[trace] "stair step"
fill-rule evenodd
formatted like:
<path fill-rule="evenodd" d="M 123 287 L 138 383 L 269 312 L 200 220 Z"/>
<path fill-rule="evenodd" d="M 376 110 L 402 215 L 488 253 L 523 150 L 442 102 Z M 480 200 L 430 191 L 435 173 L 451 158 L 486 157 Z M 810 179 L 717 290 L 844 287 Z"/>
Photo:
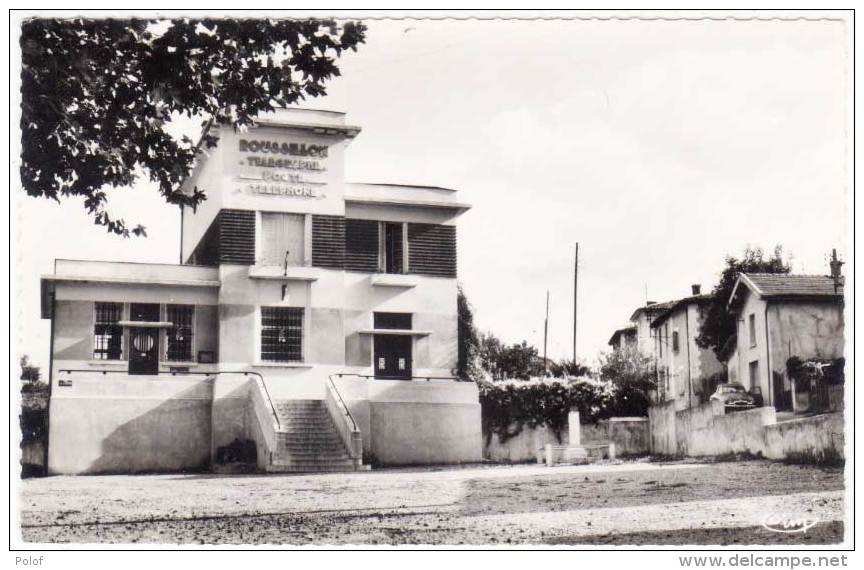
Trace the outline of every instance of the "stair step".
<path fill-rule="evenodd" d="M 356 468 L 352 463 L 351 465 L 329 466 L 298 466 L 273 464 L 267 467 L 267 472 L 280 473 L 317 473 L 340 472 L 352 472 L 360 470 L 366 470 L 361 466 Z"/>
<path fill-rule="evenodd" d="M 296 459 L 289 457 L 275 457 L 272 465 L 353 465 L 354 461 L 349 457 L 329 459 L 323 458 L 304 458 Z"/>
<path fill-rule="evenodd" d="M 308 450 L 293 449 L 289 450 L 281 450 L 277 453 L 280 457 L 284 456 L 293 459 L 313 459 L 319 457 L 326 459 L 346 459 L 350 457 L 344 449 L 340 450 L 306 449 Z"/>
<path fill-rule="evenodd" d="M 311 450 L 325 452 L 339 451 L 344 450 L 344 445 L 340 442 L 328 442 L 326 443 L 317 444 L 295 443 L 288 443 L 280 445 L 279 448 L 287 451 L 296 452 L 306 452 Z"/>

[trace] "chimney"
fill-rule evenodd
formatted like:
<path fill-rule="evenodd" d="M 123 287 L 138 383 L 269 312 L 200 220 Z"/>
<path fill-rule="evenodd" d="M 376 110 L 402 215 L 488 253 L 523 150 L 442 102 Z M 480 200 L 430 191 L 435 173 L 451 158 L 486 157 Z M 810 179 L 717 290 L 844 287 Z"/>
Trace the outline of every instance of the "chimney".
<path fill-rule="evenodd" d="M 701 294 L 701 284 L 695 284 L 691 285 L 692 295 L 696 296 Z"/>
<path fill-rule="evenodd" d="M 657 303 L 654 301 L 646 301 L 646 307 L 651 306 Z"/>
<path fill-rule="evenodd" d="M 836 249 L 832 249 L 832 254 L 830 264 L 829 262 L 832 280 L 833 278 L 835 294 L 841 286 L 845 283 L 841 272 L 841 268 L 844 263 L 837 258 Z"/>

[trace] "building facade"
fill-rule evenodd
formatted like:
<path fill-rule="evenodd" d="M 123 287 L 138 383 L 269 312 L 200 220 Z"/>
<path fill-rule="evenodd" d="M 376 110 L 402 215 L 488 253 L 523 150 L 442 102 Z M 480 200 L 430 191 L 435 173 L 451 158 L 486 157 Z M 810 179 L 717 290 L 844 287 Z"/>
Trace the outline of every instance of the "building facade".
<path fill-rule="evenodd" d="M 196 208 L 182 211 L 181 265 L 165 265 L 57 260 L 54 273 L 43 277 L 43 315 L 52 319 L 52 380 L 49 470 L 55 473 L 192 469 L 213 467 L 234 441 L 255 443 L 259 467 L 278 472 L 360 467 L 363 460 L 386 464 L 448 463 L 480 460 L 480 412 L 476 385 L 455 378 L 457 351 L 456 219 L 470 207 L 458 201 L 453 189 L 383 184 L 349 184 L 344 181 L 345 148 L 361 129 L 346 124 L 342 113 L 293 109 L 270 114 L 246 132 L 213 127 L 218 142 L 184 184 L 184 190 L 205 189 L 208 197 Z"/>
<path fill-rule="evenodd" d="M 635 324 L 630 323 L 630 325 L 617 329 L 609 339 L 608 344 L 614 350 L 626 350 L 634 348 L 637 346 L 637 330 Z"/>
<path fill-rule="evenodd" d="M 645 305 L 634 310 L 630 318 L 631 323 L 635 328 L 635 345 L 640 353 L 647 356 L 654 355 L 655 347 L 654 331 L 651 326 L 654 319 L 668 309 L 676 301 L 669 301 L 660 303 L 651 301 L 647 301 Z"/>
<path fill-rule="evenodd" d="M 736 316 L 737 332 L 726 363 L 730 379 L 761 395 L 766 406 L 773 406 L 779 411 L 791 411 L 795 407 L 794 386 L 787 372 L 787 361 L 793 356 L 803 360 L 812 358 L 835 359 L 843 357 L 845 344 L 843 287 L 841 278 L 821 275 L 797 275 L 742 273 L 738 278 L 729 302 L 729 308 Z"/>
<path fill-rule="evenodd" d="M 710 380 L 714 376 L 723 372 L 723 367 L 712 350 L 699 347 L 696 341 L 701 326 L 704 319 L 707 306 L 712 300 L 712 296 L 700 294 L 699 287 L 693 285 L 693 295 L 671 303 L 666 310 L 659 314 L 651 323 L 654 341 L 654 355 L 657 367 L 658 398 L 662 401 L 675 400 L 677 409 L 683 409 L 691 407 L 707 400 L 714 388 Z"/>

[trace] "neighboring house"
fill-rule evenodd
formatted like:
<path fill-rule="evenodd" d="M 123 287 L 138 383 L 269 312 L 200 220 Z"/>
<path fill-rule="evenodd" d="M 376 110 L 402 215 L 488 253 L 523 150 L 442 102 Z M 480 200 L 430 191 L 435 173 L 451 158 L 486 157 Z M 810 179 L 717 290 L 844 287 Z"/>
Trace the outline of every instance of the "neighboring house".
<path fill-rule="evenodd" d="M 636 325 L 631 323 L 631 324 L 615 331 L 607 343 L 615 350 L 624 350 L 631 347 L 635 347 L 637 343 L 636 332 Z"/>
<path fill-rule="evenodd" d="M 651 322 L 654 341 L 654 355 L 657 367 L 658 397 L 661 401 L 675 400 L 677 409 L 688 408 L 706 401 L 714 387 L 709 381 L 711 377 L 723 371 L 723 367 L 711 349 L 702 349 L 695 343 L 708 307 L 714 297 L 709 294 L 701 294 L 699 285 L 694 285 L 691 296 L 673 302 Z"/>
<path fill-rule="evenodd" d="M 452 378 L 457 361 L 456 219 L 468 209 L 449 188 L 384 184 L 348 184 L 343 180 L 345 148 L 361 129 L 346 124 L 343 113 L 290 109 L 266 115 L 247 131 L 215 126 L 218 146 L 204 155 L 183 188 L 204 188 L 208 198 L 195 209 L 185 208 L 181 215 L 181 264 L 56 260 L 53 274 L 42 277 L 43 317 L 51 319 L 50 473 L 155 471 L 211 468 L 222 457 L 232 457 L 230 445 L 255 442 L 259 467 L 274 471 L 308 471 L 358 468 L 361 452 L 383 464 L 472 462 L 481 460 L 480 409 L 476 384 Z"/>
<path fill-rule="evenodd" d="M 637 308 L 630 317 L 630 321 L 636 329 L 635 338 L 636 336 L 635 344 L 639 352 L 647 356 L 653 355 L 655 350 L 655 343 L 651 324 L 656 317 L 661 314 L 675 303 L 675 301 L 671 301 L 660 303 L 648 301 L 645 306 Z"/>
<path fill-rule="evenodd" d="M 833 276 L 742 273 L 738 278 L 729 301 L 729 310 L 736 315 L 737 335 L 721 353 L 726 355 L 729 378 L 762 395 L 765 406 L 773 406 L 779 411 L 792 410 L 796 405 L 793 396 L 795 388 L 787 373 L 787 360 L 793 356 L 806 360 L 811 358 L 834 359 L 844 357 L 844 307 L 843 286 L 838 264 Z"/>

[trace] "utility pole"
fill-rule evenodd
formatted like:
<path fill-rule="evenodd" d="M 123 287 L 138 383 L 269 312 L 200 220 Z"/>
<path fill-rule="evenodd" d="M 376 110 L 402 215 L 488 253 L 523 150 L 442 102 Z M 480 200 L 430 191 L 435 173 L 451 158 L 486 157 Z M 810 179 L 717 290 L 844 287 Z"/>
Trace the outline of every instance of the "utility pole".
<path fill-rule="evenodd" d="M 546 302 L 546 313 L 544 325 L 544 339 L 543 350 L 544 372 L 548 372 L 547 349 L 548 327 L 549 305 L 549 292 L 547 289 Z"/>
<path fill-rule="evenodd" d="M 573 327 L 573 361 L 575 365 L 577 358 L 577 319 L 578 297 L 578 267 L 579 247 L 579 243 L 576 241 L 575 248 L 574 273 L 574 304 Z"/>

